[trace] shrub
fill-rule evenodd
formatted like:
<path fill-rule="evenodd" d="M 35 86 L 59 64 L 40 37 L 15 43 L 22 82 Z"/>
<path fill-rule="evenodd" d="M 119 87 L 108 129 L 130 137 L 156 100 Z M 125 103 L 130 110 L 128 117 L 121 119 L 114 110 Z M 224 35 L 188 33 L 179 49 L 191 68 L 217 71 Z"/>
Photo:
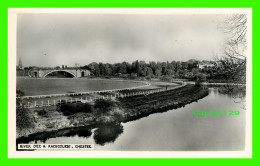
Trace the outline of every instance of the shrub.
<path fill-rule="evenodd" d="M 92 108 L 93 109 L 91 105 L 88 103 L 78 103 L 74 104 L 72 103 L 68 103 L 70 104 L 66 104 L 60 105 L 59 110 L 60 111 L 65 115 L 71 115 L 79 112 L 83 112 L 87 113 L 92 112 Z"/>
<path fill-rule="evenodd" d="M 146 76 L 146 80 L 151 80 L 151 76 Z"/>
<path fill-rule="evenodd" d="M 199 73 L 195 75 L 195 86 L 201 86 L 201 83 L 204 81 L 206 81 L 206 76 L 204 74 L 200 73 Z"/>
<path fill-rule="evenodd" d="M 95 102 L 94 108 L 96 108 L 102 111 L 102 113 L 105 113 L 111 110 L 114 106 L 114 102 L 110 100 L 99 99 L 95 101 Z"/>
<path fill-rule="evenodd" d="M 25 94 L 22 90 L 18 89 L 16 91 L 16 97 L 20 97 L 25 95 L 23 94 Z"/>
<path fill-rule="evenodd" d="M 44 109 L 37 111 L 37 114 L 43 117 L 48 117 L 48 114 L 46 110 Z"/>
<path fill-rule="evenodd" d="M 24 132 L 25 130 L 27 131 L 34 128 L 35 127 L 34 120 L 34 116 L 32 111 L 26 108 L 20 108 L 22 109 L 17 109 L 16 112 L 16 126 L 18 133 Z"/>

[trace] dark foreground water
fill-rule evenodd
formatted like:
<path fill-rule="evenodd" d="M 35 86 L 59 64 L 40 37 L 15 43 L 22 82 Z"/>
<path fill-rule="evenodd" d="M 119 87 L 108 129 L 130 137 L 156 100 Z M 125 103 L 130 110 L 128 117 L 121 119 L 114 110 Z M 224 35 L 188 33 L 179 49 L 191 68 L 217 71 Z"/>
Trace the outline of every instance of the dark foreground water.
<path fill-rule="evenodd" d="M 154 150 L 180 151 L 214 150 L 221 150 L 225 151 L 234 150 L 244 150 L 245 144 L 245 116 L 246 110 L 244 109 L 245 103 L 237 99 L 232 98 L 232 95 L 222 94 L 218 93 L 218 90 L 211 88 L 209 96 L 178 109 L 162 113 L 157 113 L 141 119 L 115 126 L 104 126 L 97 129 L 88 130 L 84 129 L 70 133 L 65 136 L 47 139 L 43 142 L 50 144 L 95 144 L 95 150 Z M 226 116 L 194 116 L 192 112 L 196 110 L 204 110 L 208 111 L 213 110 L 235 110 L 240 111 L 240 115 Z M 37 142 L 42 144 L 42 141 Z"/>

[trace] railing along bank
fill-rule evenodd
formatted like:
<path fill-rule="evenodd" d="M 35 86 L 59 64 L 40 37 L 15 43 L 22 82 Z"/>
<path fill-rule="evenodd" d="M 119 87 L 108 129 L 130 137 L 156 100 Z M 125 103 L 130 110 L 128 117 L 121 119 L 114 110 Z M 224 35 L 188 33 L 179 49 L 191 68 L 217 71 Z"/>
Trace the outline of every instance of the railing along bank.
<path fill-rule="evenodd" d="M 56 100 L 56 99 L 44 101 L 35 101 L 31 102 L 29 101 L 26 103 L 24 105 L 25 108 L 31 108 L 40 107 L 53 106 L 59 104 L 76 103 L 80 102 L 81 103 L 93 102 L 98 99 L 109 99 L 114 100 L 117 98 L 133 97 L 134 96 L 148 95 L 162 92 L 180 88 L 186 86 L 187 84 L 186 82 L 182 82 L 181 85 L 172 88 L 166 89 L 162 89 L 164 88 L 159 89 L 145 90 L 147 91 L 142 90 L 134 92 L 122 93 L 117 93 L 126 90 L 132 90 L 137 88 L 127 88 L 115 90 L 116 89 L 110 90 L 98 91 L 86 92 L 70 94 L 70 96 L 77 95 L 77 96 L 87 94 L 91 94 L 95 93 L 100 94 L 98 93 L 113 92 L 118 92 L 115 94 L 104 95 L 96 96 L 90 96 L 77 98 L 61 99 Z M 151 86 L 150 85 L 149 83 L 144 86 L 141 87 Z M 65 95 L 63 94 L 64 95 L 54 96 L 57 97 L 62 97 Z M 21 107 L 22 105 L 18 106 L 16 107 Z M 49 96 L 51 95 L 47 95 L 45 96 Z M 137 87 L 140 88 L 140 87 L 141 86 Z M 27 97 L 24 98 L 27 99 Z"/>

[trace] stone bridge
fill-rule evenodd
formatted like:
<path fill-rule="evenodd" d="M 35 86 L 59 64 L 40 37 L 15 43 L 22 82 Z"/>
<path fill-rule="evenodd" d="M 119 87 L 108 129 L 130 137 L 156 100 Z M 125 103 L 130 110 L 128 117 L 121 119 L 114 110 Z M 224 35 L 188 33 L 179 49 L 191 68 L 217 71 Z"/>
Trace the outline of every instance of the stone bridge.
<path fill-rule="evenodd" d="M 85 69 L 31 69 L 29 72 L 29 76 L 32 77 L 45 77 L 54 72 L 63 72 L 67 73 L 72 76 L 76 78 L 88 76 L 91 74 L 89 70 Z"/>

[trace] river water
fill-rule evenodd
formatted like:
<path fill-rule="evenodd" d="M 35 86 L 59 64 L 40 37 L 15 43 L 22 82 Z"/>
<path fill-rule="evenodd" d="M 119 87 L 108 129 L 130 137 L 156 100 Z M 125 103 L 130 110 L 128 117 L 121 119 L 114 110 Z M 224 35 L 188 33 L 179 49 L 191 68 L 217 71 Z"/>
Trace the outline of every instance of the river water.
<path fill-rule="evenodd" d="M 124 123 L 120 126 L 105 126 L 98 129 L 94 129 L 86 134 L 76 134 L 72 136 L 62 136 L 45 140 L 44 143 L 51 144 L 94 144 L 96 150 L 121 150 L 134 151 L 138 150 L 147 151 L 205 151 L 217 151 L 244 150 L 245 146 L 245 116 L 246 110 L 244 109 L 245 103 L 240 101 L 239 99 L 235 99 L 230 95 L 224 94 L 220 94 L 216 88 L 209 88 L 210 94 L 204 98 L 180 108 L 162 113 L 151 114 L 147 117 L 134 121 Z M 207 116 L 199 116 L 192 113 L 197 110 L 214 111 L 219 110 L 229 110 L 240 111 L 239 115 Z"/>

